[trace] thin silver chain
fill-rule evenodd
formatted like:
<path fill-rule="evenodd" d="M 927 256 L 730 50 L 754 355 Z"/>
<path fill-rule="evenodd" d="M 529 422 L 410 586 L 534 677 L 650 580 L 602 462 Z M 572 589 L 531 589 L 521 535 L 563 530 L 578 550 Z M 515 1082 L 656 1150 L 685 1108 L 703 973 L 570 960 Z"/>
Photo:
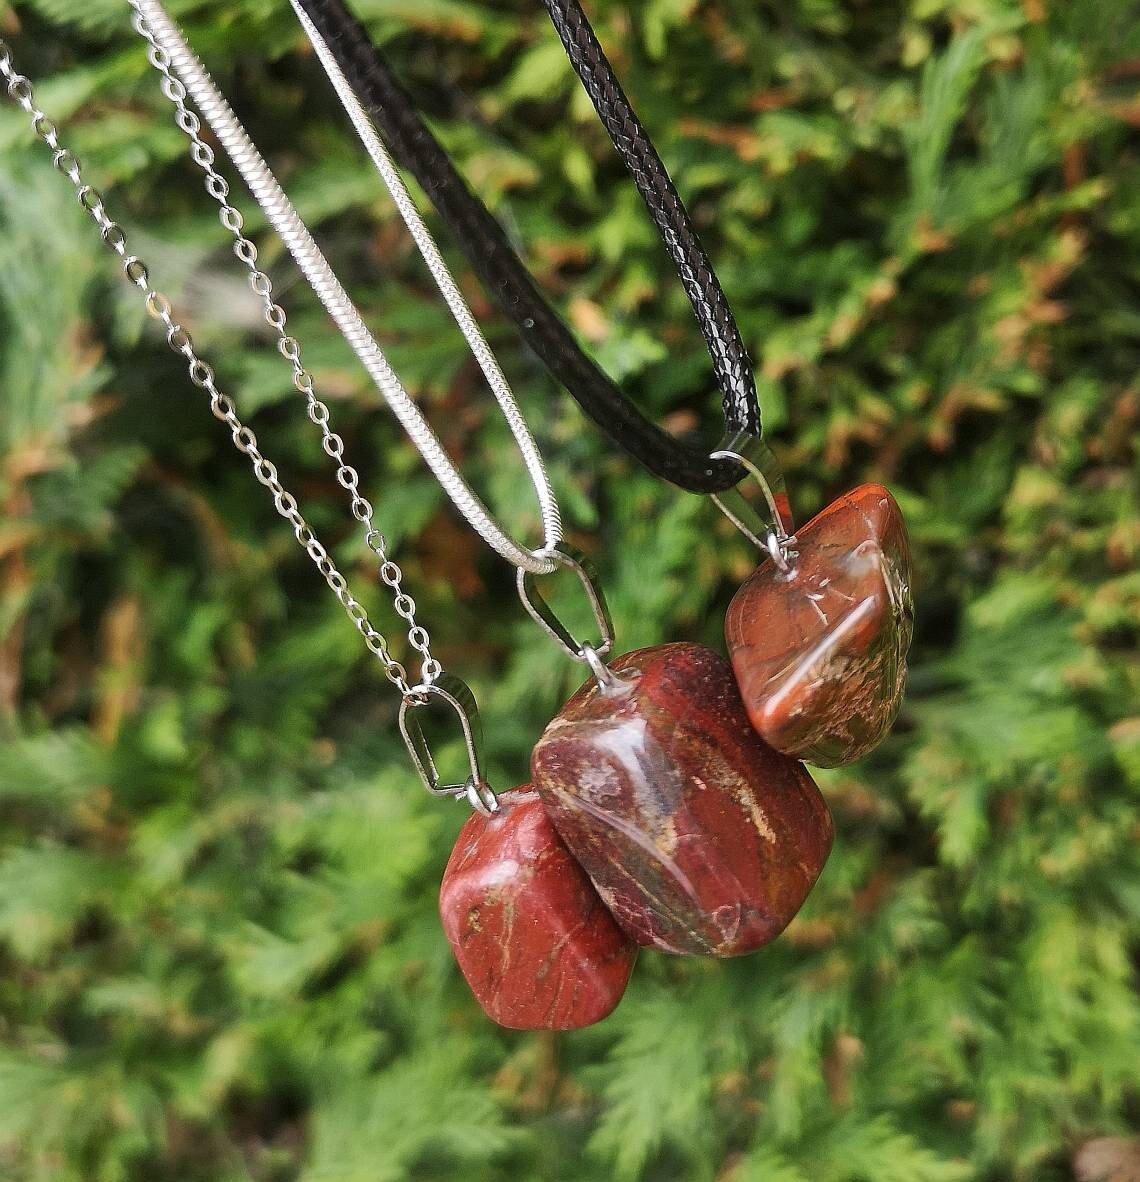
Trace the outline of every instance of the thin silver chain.
<path fill-rule="evenodd" d="M 147 313 L 165 325 L 167 345 L 186 360 L 190 380 L 209 395 L 211 413 L 229 427 L 235 447 L 250 458 L 255 478 L 270 491 L 276 511 L 291 524 L 298 543 L 303 547 L 364 639 L 367 648 L 381 661 L 386 676 L 406 699 L 418 700 L 404 666 L 390 655 L 385 637 L 371 624 L 366 609 L 352 594 L 345 579 L 301 513 L 295 499 L 280 482 L 276 467 L 261 453 L 254 432 L 242 423 L 231 399 L 217 388 L 214 370 L 199 355 L 188 332 L 174 317 L 170 301 L 150 283 L 148 268 L 140 257 L 128 253 L 126 234 L 107 214 L 104 200 L 99 191 L 84 182 L 79 162 L 72 152 L 61 145 L 57 127 L 37 105 L 30 80 L 15 70 L 8 45 L 0 38 L 0 75 L 7 81 L 7 95 L 28 115 L 34 134 L 52 151 L 54 166 L 73 183 L 80 204 L 99 228 L 104 243 L 120 258 L 126 278 L 143 293 Z M 425 632 L 421 651 L 427 660 Z M 438 663 L 432 661 L 432 669 L 438 674 Z M 398 577 L 394 583 L 386 579 L 390 586 L 398 587 Z"/>
<path fill-rule="evenodd" d="M 333 462 L 337 482 L 347 493 L 353 517 L 362 525 L 365 544 L 378 559 L 380 579 L 392 590 L 394 611 L 408 624 L 408 642 L 422 656 L 421 676 L 424 683 L 430 683 L 440 676 L 443 667 L 430 653 L 430 638 L 424 627 L 415 621 L 416 603 L 402 588 L 403 571 L 386 553 L 387 542 L 382 532 L 375 526 L 373 505 L 359 492 L 359 474 L 344 458 L 344 439 L 331 428 L 329 406 L 316 397 L 313 378 L 302 362 L 299 342 L 286 332 L 286 312 L 274 299 L 271 278 L 257 266 L 258 254 L 255 244 L 243 234 L 244 217 L 230 200 L 230 186 L 217 169 L 215 152 L 201 137 L 202 124 L 198 115 L 187 106 L 187 89 L 171 71 L 168 55 L 157 42 L 144 17 L 136 12 L 134 20 L 135 29 L 148 43 L 148 59 L 162 77 L 161 90 L 174 107 L 176 124 L 190 141 L 190 155 L 205 176 L 205 191 L 218 202 L 220 223 L 234 238 L 234 254 L 249 272 L 250 289 L 263 303 L 265 321 L 276 333 L 279 352 L 292 367 L 294 386 L 306 399 L 308 417 L 321 433 L 323 450 Z"/>
<path fill-rule="evenodd" d="M 536 574 L 548 574 L 557 567 L 547 552 L 561 540 L 562 528 L 557 506 L 542 460 L 525 420 L 508 389 L 495 390 L 508 425 L 520 449 L 538 499 L 543 522 L 544 546 L 537 550 L 529 550 L 510 536 L 487 510 L 445 452 L 432 429 L 400 381 L 309 232 L 246 131 L 159 0 L 129 0 L 133 9 L 145 18 L 158 44 L 165 50 L 170 63 L 301 270 L 374 381 L 448 496 L 484 540 L 515 566 Z"/>

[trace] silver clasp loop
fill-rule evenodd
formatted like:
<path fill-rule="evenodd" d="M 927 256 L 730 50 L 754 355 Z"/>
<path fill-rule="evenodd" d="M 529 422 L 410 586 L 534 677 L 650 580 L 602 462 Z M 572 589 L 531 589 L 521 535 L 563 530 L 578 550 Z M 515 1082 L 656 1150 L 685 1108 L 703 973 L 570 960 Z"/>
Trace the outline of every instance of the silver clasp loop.
<path fill-rule="evenodd" d="M 774 530 L 770 530 L 765 539 L 765 548 L 778 569 L 785 572 L 789 570 L 789 560 L 798 556 L 798 551 L 790 550 L 789 546 L 797 541 L 795 535 L 785 535 L 782 539 Z"/>
<path fill-rule="evenodd" d="M 474 809 L 489 815 L 499 809 L 497 797 L 485 780 L 481 763 L 481 746 L 482 738 L 477 706 L 473 695 L 468 686 L 458 678 L 446 675 L 431 683 L 422 683 L 409 690 L 402 700 L 398 718 L 399 729 L 416 770 L 428 792 L 437 797 L 466 798 Z M 462 782 L 444 784 L 417 715 L 419 710 L 432 704 L 435 698 L 447 705 L 459 719 L 471 774 Z"/>
<path fill-rule="evenodd" d="M 518 594 L 526 611 L 550 638 L 554 640 L 572 659 L 588 664 L 603 685 L 607 684 L 599 668 L 610 678 L 602 659 L 612 651 L 614 640 L 612 620 L 594 568 L 587 557 L 567 542 L 561 541 L 534 551 L 536 557 L 549 558 L 558 566 L 571 570 L 577 577 L 586 593 L 601 638 L 596 642 L 584 642 L 576 639 L 554 613 L 538 589 L 536 575 L 520 568 L 517 573 Z"/>
<path fill-rule="evenodd" d="M 757 547 L 770 555 L 780 568 L 786 570 L 788 558 L 797 556 L 788 547 L 797 540 L 791 532 L 794 526 L 782 471 L 772 450 L 761 437 L 742 432 L 728 438 L 711 454 L 711 459 L 734 460 L 743 466 L 760 487 L 767 510 L 766 514 L 744 497 L 738 486 L 710 495 L 713 501 L 724 515 Z"/>
<path fill-rule="evenodd" d="M 603 691 L 612 690 L 620 684 L 619 680 L 608 667 L 594 648 L 588 644 L 583 644 L 581 651 L 581 658 L 589 667 L 599 685 Z"/>
<path fill-rule="evenodd" d="M 486 816 L 490 816 L 499 811 L 500 803 L 495 793 L 485 781 L 476 782 L 469 778 L 465 787 L 464 795 L 472 808 Z"/>

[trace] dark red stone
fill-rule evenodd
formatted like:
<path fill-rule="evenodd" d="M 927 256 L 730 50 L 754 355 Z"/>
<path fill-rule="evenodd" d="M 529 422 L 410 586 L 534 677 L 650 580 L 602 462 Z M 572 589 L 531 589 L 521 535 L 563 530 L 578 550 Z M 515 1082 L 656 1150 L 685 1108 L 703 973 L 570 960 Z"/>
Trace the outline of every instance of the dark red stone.
<path fill-rule="evenodd" d="M 744 711 L 730 666 L 722 657 L 698 644 L 677 643 L 631 652 L 611 662 L 618 686 L 604 690 L 593 679 L 581 688 L 548 727 L 533 752 L 531 773 L 548 814 L 620 925 L 639 943 L 673 953 L 733 956 L 754 950 L 777 936 L 799 909 L 825 863 L 832 841 L 831 819 L 823 799 L 802 765 L 772 750 L 757 737 Z"/>
<path fill-rule="evenodd" d="M 864 755 L 882 740 L 898 713 L 905 685 L 907 653 L 912 635 L 909 546 L 902 514 L 890 493 L 880 485 L 867 484 L 837 499 L 797 532 L 796 556 L 785 573 L 771 561 L 764 562 L 735 594 L 726 618 L 726 644 L 750 718 L 764 740 L 781 752 L 826 767 L 840 766 Z"/>
<path fill-rule="evenodd" d="M 442 879 L 439 905 L 443 927 L 465 979 L 486 1015 L 508 1028 L 565 1030 L 585 1027 L 606 1017 L 621 1000 L 638 951 L 615 923 L 580 866 L 574 860 L 547 817 L 536 793 L 528 786 L 500 796 L 500 810 L 490 818 L 475 812 L 462 828 Z"/>

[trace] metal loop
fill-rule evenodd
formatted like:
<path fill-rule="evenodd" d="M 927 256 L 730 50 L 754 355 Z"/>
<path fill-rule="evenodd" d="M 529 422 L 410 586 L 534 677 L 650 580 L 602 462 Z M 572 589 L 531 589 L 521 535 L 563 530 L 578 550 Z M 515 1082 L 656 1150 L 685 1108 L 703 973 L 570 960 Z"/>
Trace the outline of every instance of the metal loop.
<path fill-rule="evenodd" d="M 149 289 L 149 276 L 147 268 L 140 258 L 133 255 L 126 258 L 123 263 L 123 269 L 128 279 L 145 292 Z"/>
<path fill-rule="evenodd" d="M 33 121 L 33 131 L 54 150 L 58 148 L 58 130 L 53 121 L 41 112 Z"/>
<path fill-rule="evenodd" d="M 486 783 L 481 764 L 481 731 L 476 703 L 470 689 L 458 678 L 447 676 L 437 681 L 419 683 L 403 697 L 398 717 L 399 729 L 415 768 L 428 792 L 439 797 L 467 797 L 476 808 L 478 799 L 494 799 L 494 793 Z M 433 699 L 437 699 L 449 707 L 459 720 L 471 774 L 462 782 L 444 784 L 417 717 L 417 711 L 432 704 Z"/>
<path fill-rule="evenodd" d="M 795 535 L 784 535 L 781 539 L 773 529 L 768 534 L 765 540 L 765 548 L 775 564 L 780 570 L 785 572 L 789 570 L 789 560 L 798 556 L 798 551 L 789 550 L 790 545 L 795 543 L 797 539 Z"/>
<path fill-rule="evenodd" d="M 77 192 L 77 198 L 81 206 L 89 213 L 94 213 L 103 207 L 103 200 L 99 192 L 91 186 L 87 185 L 83 185 Z"/>
<path fill-rule="evenodd" d="M 60 149 L 55 152 L 53 159 L 54 166 L 74 183 L 78 183 L 80 172 L 78 160 L 70 150 Z"/>
<path fill-rule="evenodd" d="M 600 687 L 604 690 L 609 690 L 614 688 L 619 684 L 619 680 L 608 667 L 593 647 L 587 644 L 582 646 L 581 657 L 590 668 Z"/>
<path fill-rule="evenodd" d="M 464 795 L 471 807 L 485 816 L 491 816 L 498 812 L 501 806 L 497 796 L 487 783 L 480 781 L 468 780 Z"/>
<path fill-rule="evenodd" d="M 208 389 L 214 381 L 215 373 L 210 365 L 199 358 L 193 361 L 189 368 L 189 375 L 194 384 L 200 388 Z"/>
<path fill-rule="evenodd" d="M 760 487 L 767 509 L 766 515 L 743 496 L 738 486 L 710 495 L 717 507 L 755 546 L 768 552 L 768 536 L 773 533 L 784 554 L 794 526 L 782 472 L 774 454 L 765 441 L 757 436 L 741 433 L 722 442 L 719 448 L 711 453 L 711 458 L 719 460 L 735 460 L 748 471 Z"/>
<path fill-rule="evenodd" d="M 102 236 L 105 243 L 118 254 L 122 255 L 125 251 L 126 243 L 125 233 L 117 223 L 109 221 L 102 228 Z"/>
<path fill-rule="evenodd" d="M 165 320 L 171 313 L 172 309 L 169 301 L 162 293 L 155 290 L 147 292 L 145 304 L 148 314 L 155 319 Z"/>
<path fill-rule="evenodd" d="M 168 346 L 174 351 L 186 355 L 188 350 L 193 350 L 192 339 L 188 331 L 179 324 L 173 324 L 167 333 Z"/>
<path fill-rule="evenodd" d="M 7 88 L 9 96 L 23 107 L 32 102 L 33 91 L 29 79 L 21 75 L 17 75 L 10 80 Z"/>
<path fill-rule="evenodd" d="M 578 641 L 558 618 L 538 590 L 536 575 L 519 567 L 517 573 L 517 588 L 520 599 L 526 611 L 545 633 L 559 645 L 568 656 L 581 662 L 590 664 L 587 649 L 598 659 L 612 652 L 614 640 L 612 619 L 594 568 L 588 558 L 569 543 L 562 541 L 535 551 L 534 557 L 553 561 L 555 565 L 571 570 L 577 577 L 586 593 L 601 638 L 597 643 Z"/>

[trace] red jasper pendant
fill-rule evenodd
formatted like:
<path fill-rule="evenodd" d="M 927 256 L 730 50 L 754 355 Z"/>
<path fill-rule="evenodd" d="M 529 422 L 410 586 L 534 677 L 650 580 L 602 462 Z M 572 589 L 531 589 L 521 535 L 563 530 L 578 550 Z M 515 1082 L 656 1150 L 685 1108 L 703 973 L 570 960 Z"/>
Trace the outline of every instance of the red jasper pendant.
<path fill-rule="evenodd" d="M 578 691 L 545 730 L 532 756 L 533 780 L 553 823 L 621 926 L 640 944 L 675 953 L 732 956 L 752 951 L 776 937 L 800 907 L 828 858 L 833 829 L 826 805 L 803 766 L 766 746 L 750 726 L 729 664 L 716 653 L 693 643 L 677 643 L 634 651 L 611 662 L 615 685 L 603 688 L 593 679 Z"/>
<path fill-rule="evenodd" d="M 500 796 L 500 810 L 491 816 L 473 813 L 461 831 L 445 871 L 440 891 L 440 911 L 444 929 L 463 975 L 486 1015 L 507 1028 L 563 1030 L 585 1027 L 606 1018 L 622 997 L 638 950 L 614 922 L 581 867 L 573 859 L 544 812 L 538 797 L 528 786 Z"/>
<path fill-rule="evenodd" d="M 784 572 L 772 561 L 763 563 L 735 594 L 726 618 L 726 643 L 749 717 L 762 738 L 776 750 L 827 768 L 842 765 L 865 755 L 882 740 L 899 711 L 906 677 L 906 657 L 912 634 L 909 549 L 905 525 L 897 503 L 883 486 L 868 483 L 837 499 L 796 533 L 796 555 Z"/>

